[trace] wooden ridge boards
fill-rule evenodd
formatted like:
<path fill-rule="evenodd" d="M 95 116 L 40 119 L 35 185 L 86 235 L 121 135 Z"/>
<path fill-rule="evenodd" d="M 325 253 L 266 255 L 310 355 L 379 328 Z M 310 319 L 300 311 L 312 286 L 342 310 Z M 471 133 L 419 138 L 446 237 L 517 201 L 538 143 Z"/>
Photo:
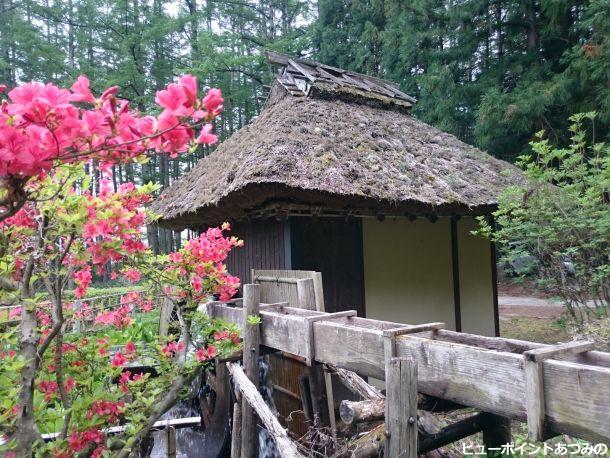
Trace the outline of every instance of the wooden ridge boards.
<path fill-rule="evenodd" d="M 545 348 L 538 344 L 439 330 L 432 333 L 411 334 L 408 338 L 398 338 L 395 343 L 397 357 L 413 359 L 418 362 L 418 390 L 423 393 L 509 418 L 527 421 L 527 410 L 525 396 L 524 358 L 522 354 L 480 347 L 485 345 L 500 348 Z M 563 433 L 594 442 L 610 442 L 610 369 L 607 365 L 610 355 L 602 352 L 588 352 L 561 360 L 548 359 L 543 363 L 544 391 L 547 430 L 557 433 Z M 384 329 L 396 328 L 399 324 L 356 317 L 317 322 L 315 326 L 315 361 L 345 368 L 361 375 L 385 379 Z M 266 310 L 261 311 L 261 344 L 306 358 L 309 354 L 305 343 L 309 337 L 309 323 L 302 317 L 318 315 L 322 312 L 287 309 L 288 315 Z M 224 305 L 213 305 L 217 317 L 243 325 L 241 309 Z M 452 336 L 461 341 L 439 340 Z"/>

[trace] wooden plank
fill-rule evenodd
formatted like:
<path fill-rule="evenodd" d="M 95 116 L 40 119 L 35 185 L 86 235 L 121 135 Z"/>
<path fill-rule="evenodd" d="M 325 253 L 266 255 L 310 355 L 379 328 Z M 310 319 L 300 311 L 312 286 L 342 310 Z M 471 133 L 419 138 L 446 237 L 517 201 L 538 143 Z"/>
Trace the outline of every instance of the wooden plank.
<path fill-rule="evenodd" d="M 354 310 L 345 311 L 318 315 L 304 318 L 309 325 L 307 342 L 305 342 L 307 350 L 306 363 L 311 366 L 315 358 L 315 347 L 314 324 L 316 322 L 324 320 L 329 320 L 347 317 L 353 317 L 358 313 Z M 311 283 L 312 287 L 313 289 L 313 283 Z"/>
<path fill-rule="evenodd" d="M 547 360 L 543 363 L 544 389 L 544 395 L 546 411 L 547 431 L 567 434 L 594 442 L 610 442 L 610 369 L 585 365 L 564 361 Z"/>
<path fill-rule="evenodd" d="M 437 331 L 440 329 L 444 329 L 446 323 L 440 322 L 434 322 L 418 325 L 412 325 L 389 329 L 384 329 L 384 336 L 386 335 L 390 336 L 391 335 L 395 337 L 404 335 L 417 333 L 431 331 Z"/>
<path fill-rule="evenodd" d="M 322 65 L 318 65 L 316 68 L 319 73 L 324 77 L 339 85 L 339 86 L 343 86 L 344 82 L 326 70 L 324 68 Z"/>
<path fill-rule="evenodd" d="M 400 358 L 392 358 L 386 370 L 386 423 L 389 434 L 387 441 L 387 457 L 392 458 L 404 457 L 409 458 L 417 458 L 417 382 L 418 376 L 417 371 L 418 367 L 417 363 L 411 360 Z"/>
<path fill-rule="evenodd" d="M 158 421 L 153 424 L 152 429 L 156 431 L 163 430 L 168 427 L 172 427 L 176 429 L 199 427 L 202 421 L 201 417 L 185 417 L 185 418 L 161 420 Z M 103 429 L 102 432 L 107 435 L 111 435 L 123 433 L 130 425 L 122 425 Z M 46 442 L 54 441 L 60 436 L 60 432 L 56 432 L 52 433 L 48 433 L 42 434 L 42 439 Z"/>
<path fill-rule="evenodd" d="M 300 279 L 296 281 L 297 289 L 297 294 L 299 302 L 299 308 L 310 310 L 316 310 L 316 304 L 314 283 L 313 279 L 310 278 L 306 279 Z"/>
<path fill-rule="evenodd" d="M 284 283 L 297 284 L 299 280 L 299 279 L 295 278 L 281 277 L 274 277 L 258 275 L 254 277 L 253 281 L 259 283 L 259 282 L 280 283 Z"/>
<path fill-rule="evenodd" d="M 566 343 L 530 350 L 523 353 L 524 357 L 527 361 L 540 362 L 549 359 L 556 359 L 561 357 L 567 355 L 585 352 L 591 350 L 595 347 L 594 343 L 590 341 L 574 341 Z"/>
<path fill-rule="evenodd" d="M 405 357 L 420 362 L 418 373 L 418 389 L 422 393 L 526 422 L 525 381 L 522 354 L 483 348 L 452 342 L 430 339 L 421 334 L 398 339 L 396 345 L 398 357 Z M 600 352 L 588 352 L 581 355 L 571 355 L 566 358 L 578 358 L 579 362 L 548 360 L 543 363 L 547 427 L 553 432 L 567 434 L 597 442 L 610 441 L 610 368 L 606 367 L 609 354 Z M 384 379 L 384 354 L 383 327 L 392 328 L 397 324 L 360 318 L 349 318 L 315 323 L 316 360 L 354 371 L 361 375 Z M 306 357 L 304 345 L 295 345 L 295 341 L 304 342 L 307 327 L 303 320 L 293 316 L 264 311 L 260 313 L 263 320 L 261 342 L 276 349 Z M 463 334 L 463 340 L 469 343 L 480 342 L 485 345 L 515 350 L 525 342 Z M 219 317 L 241 319 L 228 306 L 216 305 Z M 462 334 L 440 330 L 437 338 Z M 579 363 L 581 361 L 599 362 L 599 366 Z M 539 344 L 530 343 L 531 347 L 543 347 Z"/>
<path fill-rule="evenodd" d="M 545 406 L 544 378 L 542 362 L 551 358 L 555 359 L 564 356 L 583 352 L 591 350 L 594 346 L 593 342 L 585 341 L 576 341 L 552 346 L 529 350 L 523 353 L 524 359 L 525 387 L 528 433 L 528 438 L 533 441 L 542 441 L 547 438 L 547 434 L 545 430 L 545 419 L 546 415 Z"/>
<path fill-rule="evenodd" d="M 316 78 L 306 69 L 304 64 L 302 65 L 298 63 L 291 59 L 288 59 L 288 64 L 293 67 L 297 70 L 304 76 L 312 82 L 312 83 L 315 82 Z"/>
<path fill-rule="evenodd" d="M 244 374 L 250 381 L 256 391 L 259 387 L 259 360 L 260 330 L 258 324 L 252 324 L 248 322 L 249 317 L 259 317 L 260 291 L 260 286 L 257 284 L 248 284 L 244 286 L 243 318 L 244 322 L 243 333 L 243 358 Z M 242 402 L 242 419 L 241 426 L 242 430 L 241 453 L 242 457 L 247 458 L 253 458 L 258 456 L 259 445 L 258 444 L 258 427 L 251 403 L 243 397 Z"/>
<path fill-rule="evenodd" d="M 234 363 L 226 363 L 229 370 L 241 392 L 243 397 L 254 410 L 275 442 L 278 451 L 281 457 L 290 458 L 304 457 L 299 451 L 295 443 L 289 437 L 286 431 L 282 426 L 266 404 L 258 390 L 252 383 L 238 364 Z M 242 451 L 243 449 L 243 440 L 242 442 Z"/>

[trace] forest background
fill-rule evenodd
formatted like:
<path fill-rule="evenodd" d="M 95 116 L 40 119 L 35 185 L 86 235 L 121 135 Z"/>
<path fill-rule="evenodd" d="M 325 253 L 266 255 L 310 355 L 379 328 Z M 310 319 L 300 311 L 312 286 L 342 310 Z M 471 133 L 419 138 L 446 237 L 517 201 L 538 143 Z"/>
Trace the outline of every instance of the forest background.
<path fill-rule="evenodd" d="M 595 141 L 607 139 L 610 129 L 610 0 L 177 0 L 0 0 L 0 84 L 11 86 L 33 80 L 70 86 L 80 73 L 89 76 L 93 92 L 114 85 L 120 87 L 120 96 L 145 112 L 154 107 L 154 93 L 185 72 L 196 75 L 204 86 L 221 88 L 225 97 L 224 111 L 215 128 L 222 141 L 249 121 L 261 111 L 273 76 L 262 54 L 267 49 L 312 59 L 334 66 L 389 79 L 419 100 L 413 115 L 509 162 L 529 150 L 529 143 L 541 129 L 552 144 L 563 145 L 570 143 L 569 115 L 596 110 Z M 154 156 L 148 164 L 115 165 L 114 184 L 156 182 L 164 189 L 194 166 L 198 159 L 212 151 L 202 146 L 196 153 L 172 159 L 166 155 Z M 150 226 L 147 232 L 150 246 L 157 252 L 168 252 L 180 248 L 184 234 Z M 92 176 L 92 187 L 98 186 L 98 177 Z"/>

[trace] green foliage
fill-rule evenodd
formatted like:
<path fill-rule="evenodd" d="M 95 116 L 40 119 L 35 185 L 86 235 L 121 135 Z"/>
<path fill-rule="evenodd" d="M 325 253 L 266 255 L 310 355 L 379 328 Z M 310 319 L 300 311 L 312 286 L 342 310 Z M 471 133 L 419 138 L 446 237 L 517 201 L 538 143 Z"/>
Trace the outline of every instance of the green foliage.
<path fill-rule="evenodd" d="M 539 0 L 501 0 L 492 2 L 477 0 L 450 2 L 443 0 L 389 0 L 382 2 L 374 0 L 320 0 L 319 15 L 312 34 L 317 58 L 326 63 L 390 79 L 400 84 L 402 89 L 419 100 L 413 111 L 420 118 L 500 157 L 511 161 L 527 150 L 537 131 L 544 129 L 555 143 L 565 146 L 570 142 L 567 118 L 574 113 L 598 111 L 598 138 L 607 137 L 610 123 L 610 0 L 546 2 Z"/>
<path fill-rule="evenodd" d="M 496 227 L 481 219 L 482 228 L 479 232 L 497 242 L 509 256 L 518 257 L 529 255 L 535 258 L 538 277 L 541 285 L 562 299 L 569 313 L 580 324 L 594 317 L 607 316 L 610 297 L 610 146 L 604 143 L 595 142 L 585 131 L 585 123 L 594 124 L 596 117 L 593 112 L 571 116 L 571 143 L 565 148 L 556 148 L 539 133 L 539 140 L 531 144 L 533 154 L 519 157 L 519 164 L 523 169 L 528 181 L 526 185 L 512 187 L 501 198 L 498 210 L 494 214 Z"/>
<path fill-rule="evenodd" d="M 255 326 L 261 324 L 262 321 L 261 320 L 260 316 L 249 315 L 247 318 L 247 323 L 252 326 Z"/>

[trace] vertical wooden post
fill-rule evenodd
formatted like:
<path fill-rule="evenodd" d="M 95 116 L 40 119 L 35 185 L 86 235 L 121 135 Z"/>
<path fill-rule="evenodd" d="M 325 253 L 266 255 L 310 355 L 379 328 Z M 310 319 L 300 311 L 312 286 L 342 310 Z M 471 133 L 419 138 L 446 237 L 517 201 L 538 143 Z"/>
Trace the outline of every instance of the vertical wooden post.
<path fill-rule="evenodd" d="M 401 358 L 391 358 L 386 369 L 386 397 L 387 457 L 392 458 L 417 458 L 417 362 Z"/>
<path fill-rule="evenodd" d="M 241 458 L 242 425 L 242 413 L 241 406 L 242 398 L 240 395 L 234 404 L 233 417 L 232 427 L 231 448 L 231 458 Z"/>
<path fill-rule="evenodd" d="M 329 421 L 332 435 L 336 439 L 336 429 L 335 406 L 333 388 L 331 375 L 326 369 L 322 368 L 328 408 Z M 315 309 L 318 311 L 325 312 L 325 308 L 322 277 L 321 272 L 315 272 L 312 277 L 314 290 L 315 302 Z"/>
<path fill-rule="evenodd" d="M 73 326 L 73 331 L 76 332 L 81 332 L 85 330 L 82 316 L 78 319 L 74 321 Z M 82 301 L 78 299 L 76 299 L 73 303 L 73 307 L 75 311 L 82 312 Z M 7 314 L 7 318 L 8 320 L 8 316 Z"/>
<path fill-rule="evenodd" d="M 176 432 L 173 426 L 168 425 L 165 430 L 166 438 L 166 446 L 167 444 L 166 457 L 169 458 L 176 458 Z"/>
<path fill-rule="evenodd" d="M 260 332 L 258 324 L 248 324 L 248 317 L 259 317 L 260 295 L 260 285 L 256 284 L 245 284 L 243 291 L 244 295 L 243 306 L 243 318 L 244 322 L 243 335 L 243 365 L 245 374 L 258 390 L 259 386 L 259 356 Z M 255 414 L 252 408 L 248 403 L 246 399 L 242 397 L 242 424 L 241 456 L 244 458 L 253 458 L 258 456 L 258 429 Z"/>

